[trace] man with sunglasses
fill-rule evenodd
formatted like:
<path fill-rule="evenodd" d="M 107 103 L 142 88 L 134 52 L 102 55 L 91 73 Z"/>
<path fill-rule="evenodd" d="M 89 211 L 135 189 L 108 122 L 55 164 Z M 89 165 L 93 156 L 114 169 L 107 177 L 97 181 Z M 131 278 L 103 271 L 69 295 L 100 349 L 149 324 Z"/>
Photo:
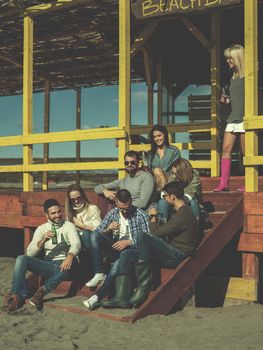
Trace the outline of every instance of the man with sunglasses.
<path fill-rule="evenodd" d="M 151 173 L 139 169 L 139 154 L 136 152 L 131 150 L 125 153 L 124 160 L 125 170 L 127 174 L 123 179 L 119 179 L 109 183 L 103 184 L 96 186 L 94 190 L 98 194 L 103 194 L 107 198 L 113 201 L 115 201 L 117 191 L 121 189 L 126 189 L 131 193 L 132 201 L 132 205 L 139 208 L 143 210 L 147 210 L 153 202 L 154 188 L 154 179 Z"/>
<path fill-rule="evenodd" d="M 109 290 L 116 275 L 116 289 L 120 292 L 119 296 L 121 300 L 120 293 L 124 297 L 128 292 L 128 288 L 127 284 L 130 280 L 129 275 L 130 271 L 137 260 L 137 236 L 141 230 L 147 235 L 149 234 L 149 224 L 147 215 L 141 210 L 133 206 L 131 195 L 125 188 L 117 192 L 116 197 L 116 207 L 111 210 L 105 217 L 102 222 L 94 232 L 90 236 L 90 249 L 95 275 L 85 286 L 94 287 L 102 282 L 104 282 L 92 297 L 84 301 L 84 305 L 89 309 L 93 309 L 97 302 L 103 299 Z M 105 268 L 103 262 L 103 252 L 109 256 L 114 262 L 109 273 L 105 277 Z M 126 306 L 127 301 L 120 305 Z"/>

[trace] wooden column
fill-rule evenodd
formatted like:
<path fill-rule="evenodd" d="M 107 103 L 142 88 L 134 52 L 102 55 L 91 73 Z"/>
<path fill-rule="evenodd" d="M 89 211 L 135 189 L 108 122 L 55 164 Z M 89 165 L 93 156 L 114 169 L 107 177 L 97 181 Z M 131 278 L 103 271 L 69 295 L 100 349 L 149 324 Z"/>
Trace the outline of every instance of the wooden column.
<path fill-rule="evenodd" d="M 257 70 L 258 52 L 258 9 L 257 0 L 245 0 L 244 5 L 245 14 L 244 18 L 245 22 L 245 120 L 253 119 L 258 113 L 258 74 Z M 252 130 L 245 132 L 245 157 L 254 157 L 258 155 L 258 136 L 256 131 Z M 258 192 L 258 166 L 245 166 L 245 184 L 247 192 Z"/>
<path fill-rule="evenodd" d="M 46 80 L 45 82 L 44 97 L 44 133 L 49 133 L 50 129 L 50 82 Z M 49 155 L 49 145 L 50 144 L 46 143 L 43 146 L 43 164 L 47 164 L 48 163 Z M 43 171 L 42 182 L 42 190 L 47 190 L 48 188 L 48 173 L 47 171 Z"/>
<path fill-rule="evenodd" d="M 163 81 L 162 76 L 163 78 L 162 69 L 162 58 L 163 57 L 159 56 L 157 62 L 157 103 L 157 122 L 158 124 L 162 124 L 162 120 L 163 102 Z"/>
<path fill-rule="evenodd" d="M 32 106 L 33 84 L 33 20 L 28 16 L 24 18 L 24 37 L 23 60 L 23 137 L 32 133 Z M 33 163 L 33 149 L 32 145 L 23 145 L 23 166 L 26 167 Z M 23 174 L 23 191 L 33 191 L 33 177 L 31 173 L 26 170 Z"/>
<path fill-rule="evenodd" d="M 258 45 L 257 0 L 244 0 L 245 38 L 245 121 L 252 120 L 258 113 L 258 84 L 257 77 Z M 259 261 L 257 256 L 252 253 L 242 253 L 242 279 L 234 278 L 231 282 L 235 282 L 235 286 L 232 290 L 231 298 L 254 301 L 258 300 Z M 257 231 L 260 226 L 258 222 L 260 218 L 260 214 L 257 210 L 261 208 L 260 202 L 255 204 L 255 199 L 252 194 L 244 194 L 244 229 L 247 234 L 261 234 Z M 245 170 L 245 176 L 246 192 L 258 192 L 258 173 L 257 166 L 246 165 Z M 251 130 L 245 132 L 245 157 L 255 157 L 258 153 L 258 138 L 255 130 Z M 250 197 L 253 198 L 252 203 L 249 203 Z"/>
<path fill-rule="evenodd" d="M 119 161 L 123 163 L 124 153 L 128 150 L 129 146 L 130 129 L 131 119 L 131 103 L 130 70 L 130 0 L 123 0 L 119 2 L 119 127 L 125 129 L 127 133 L 127 138 L 118 140 L 119 154 Z M 122 169 L 119 173 L 119 177 L 123 177 L 125 173 Z"/>
<path fill-rule="evenodd" d="M 79 87 L 76 92 L 76 129 L 79 130 L 81 129 L 81 90 Z M 80 141 L 76 141 L 76 162 L 80 162 L 81 156 L 81 146 Z M 80 171 L 77 171 L 76 174 L 76 184 L 80 185 Z"/>
<path fill-rule="evenodd" d="M 219 117 L 220 83 L 220 76 L 219 72 L 220 68 L 220 14 L 219 12 L 213 12 L 211 15 L 211 40 L 212 44 L 211 53 L 211 177 L 220 176 L 220 171 L 219 140 L 219 122 L 218 124 Z"/>
<path fill-rule="evenodd" d="M 254 119 L 258 114 L 258 73 L 257 69 L 258 55 L 258 9 L 257 0 L 244 0 L 244 12 L 245 10 L 244 18 L 245 24 L 244 28 L 245 32 L 245 108 L 245 120 Z M 247 280 L 253 281 L 252 293 L 254 294 L 254 301 L 258 300 L 259 263 L 259 258 L 254 254 L 242 254 L 242 275 L 244 282 Z M 245 166 L 245 184 L 246 192 L 258 192 L 258 166 Z M 245 156 L 250 156 L 254 157 L 258 155 L 258 136 L 256 131 L 251 130 L 245 132 Z"/>
<path fill-rule="evenodd" d="M 145 72 L 147 88 L 147 90 L 148 114 L 148 125 L 153 125 L 153 107 L 154 109 L 153 100 L 153 80 L 152 75 L 153 65 L 151 57 L 149 53 L 148 54 L 148 50 L 143 47 L 142 48 L 143 56 L 144 60 Z"/>

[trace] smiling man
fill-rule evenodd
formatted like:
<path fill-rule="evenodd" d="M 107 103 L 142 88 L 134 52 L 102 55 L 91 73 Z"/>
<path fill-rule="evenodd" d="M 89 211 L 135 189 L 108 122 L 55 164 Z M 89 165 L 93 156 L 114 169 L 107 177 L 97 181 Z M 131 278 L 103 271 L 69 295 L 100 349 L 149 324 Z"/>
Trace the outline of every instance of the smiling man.
<path fill-rule="evenodd" d="M 98 194 L 103 194 L 107 198 L 114 201 L 116 196 L 117 191 L 121 189 L 125 189 L 129 191 L 131 195 L 132 199 L 132 205 L 139 208 L 143 210 L 147 210 L 153 201 L 154 183 L 154 179 L 151 173 L 143 171 L 139 169 L 139 154 L 136 152 L 131 150 L 125 153 L 124 160 L 125 170 L 127 174 L 123 179 L 116 180 L 112 182 L 96 186 L 94 190 Z"/>
<path fill-rule="evenodd" d="M 73 263 L 76 256 L 80 250 L 81 245 L 77 231 L 74 224 L 63 219 L 59 203 L 54 199 L 47 199 L 43 205 L 47 222 L 39 226 L 34 233 L 33 238 L 27 249 L 26 255 L 17 256 L 13 277 L 13 281 L 11 290 L 5 298 L 5 307 L 7 311 L 14 311 L 23 305 L 27 296 L 27 291 L 25 275 L 28 270 L 46 279 L 44 284 L 37 291 L 30 301 L 30 303 L 40 310 L 43 306 L 43 301 L 44 295 L 55 289 L 57 285 L 68 277 Z M 42 251 L 44 255 L 43 259 L 37 257 Z"/>
<path fill-rule="evenodd" d="M 102 285 L 90 299 L 84 301 L 84 305 L 92 311 L 97 302 L 102 300 L 107 294 L 116 277 L 116 288 L 119 292 L 119 297 L 116 303 L 111 302 L 109 306 L 111 307 L 117 303 L 119 307 L 127 306 L 128 299 L 124 297 L 128 294 L 130 277 L 129 276 L 130 272 L 137 260 L 137 237 L 140 231 L 147 235 L 149 234 L 149 224 L 147 215 L 141 210 L 133 206 L 131 195 L 125 188 L 117 192 L 116 197 L 116 208 L 113 208 L 105 217 L 102 222 L 94 232 L 90 236 L 90 249 L 95 275 L 85 286 L 94 287 L 102 283 Z M 106 277 L 105 273 L 105 268 L 103 262 L 103 253 L 106 253 L 114 263 Z"/>

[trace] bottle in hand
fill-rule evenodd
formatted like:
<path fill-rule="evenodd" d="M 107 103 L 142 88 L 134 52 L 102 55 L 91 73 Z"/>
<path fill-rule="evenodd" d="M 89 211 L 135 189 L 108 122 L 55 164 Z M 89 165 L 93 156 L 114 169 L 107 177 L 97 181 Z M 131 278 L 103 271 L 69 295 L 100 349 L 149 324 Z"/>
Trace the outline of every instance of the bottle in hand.
<path fill-rule="evenodd" d="M 57 244 L 58 243 L 57 238 L 57 232 L 54 224 L 53 226 L 52 224 L 51 231 L 53 234 L 52 240 L 52 244 Z"/>

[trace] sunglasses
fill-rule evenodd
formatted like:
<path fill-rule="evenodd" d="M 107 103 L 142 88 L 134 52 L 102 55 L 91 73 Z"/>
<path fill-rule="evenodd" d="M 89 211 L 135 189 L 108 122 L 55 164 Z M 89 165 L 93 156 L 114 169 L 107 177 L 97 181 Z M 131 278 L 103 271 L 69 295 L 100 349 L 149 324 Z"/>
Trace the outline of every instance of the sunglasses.
<path fill-rule="evenodd" d="M 82 200 L 83 199 L 82 196 L 77 196 L 79 197 L 70 198 L 71 202 L 73 202 L 78 201 L 78 202 Z"/>
<path fill-rule="evenodd" d="M 135 165 L 138 163 L 134 160 L 130 161 L 126 161 L 124 162 L 125 166 L 126 166 L 130 165 L 128 164 Z"/>

